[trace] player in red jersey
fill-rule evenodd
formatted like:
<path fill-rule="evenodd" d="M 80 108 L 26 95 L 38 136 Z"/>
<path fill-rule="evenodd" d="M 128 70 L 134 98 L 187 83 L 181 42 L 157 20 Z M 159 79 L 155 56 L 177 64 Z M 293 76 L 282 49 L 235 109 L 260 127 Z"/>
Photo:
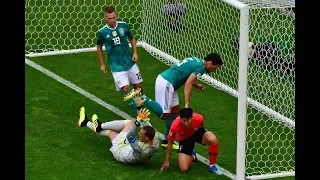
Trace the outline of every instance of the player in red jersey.
<path fill-rule="evenodd" d="M 185 108 L 180 110 L 180 116 L 175 119 L 172 124 L 168 136 L 168 145 L 166 149 L 166 156 L 164 161 L 161 167 L 161 171 L 169 167 L 169 160 L 172 149 L 173 141 L 177 138 L 179 145 L 179 149 L 178 158 L 180 170 L 183 172 L 187 171 L 192 164 L 193 161 L 196 160 L 196 153 L 194 149 L 195 142 L 204 145 L 208 145 L 209 158 L 210 160 L 208 170 L 215 173 L 220 176 L 222 173 L 216 165 L 216 161 L 218 153 L 218 140 L 216 136 L 212 132 L 208 131 L 203 127 L 203 123 L 204 119 L 203 116 L 197 113 L 193 113 L 193 110 L 190 108 Z"/>

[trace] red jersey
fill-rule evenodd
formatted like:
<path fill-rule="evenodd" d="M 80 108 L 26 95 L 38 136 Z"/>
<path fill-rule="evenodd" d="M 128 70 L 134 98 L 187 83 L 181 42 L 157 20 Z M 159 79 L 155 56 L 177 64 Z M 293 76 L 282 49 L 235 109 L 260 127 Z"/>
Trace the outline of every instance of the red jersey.
<path fill-rule="evenodd" d="M 178 117 L 172 122 L 168 136 L 167 139 L 173 142 L 177 134 L 177 138 L 179 142 L 187 138 L 192 136 L 199 128 L 203 127 L 203 123 L 204 119 L 203 116 L 197 113 L 193 113 L 192 118 L 191 124 L 189 127 L 185 127 L 185 125 L 181 122 L 180 117 Z"/>

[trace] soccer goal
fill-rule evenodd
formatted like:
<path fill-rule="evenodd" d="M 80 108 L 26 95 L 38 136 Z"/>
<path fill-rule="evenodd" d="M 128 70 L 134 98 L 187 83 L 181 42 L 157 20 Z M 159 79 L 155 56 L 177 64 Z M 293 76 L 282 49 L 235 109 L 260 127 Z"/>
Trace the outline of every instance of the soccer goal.
<path fill-rule="evenodd" d="M 27 57 L 31 57 L 95 51 L 96 31 L 105 23 L 103 19 L 103 8 L 108 4 L 115 5 L 119 19 L 129 23 L 138 41 L 137 45 L 145 49 L 160 61 L 166 64 L 171 65 L 188 56 L 204 57 L 208 52 L 216 52 L 224 59 L 224 66 L 213 74 L 203 75 L 200 80 L 207 84 L 238 98 L 237 160 L 236 179 L 263 179 L 295 175 L 295 58 L 295 4 L 294 0 L 197 0 L 182 0 L 170 5 L 166 1 L 152 0 L 120 0 L 89 0 L 85 1 L 75 0 L 58 1 L 54 0 L 37 1 L 33 0 L 26 0 L 26 38 L 25 53 Z"/>

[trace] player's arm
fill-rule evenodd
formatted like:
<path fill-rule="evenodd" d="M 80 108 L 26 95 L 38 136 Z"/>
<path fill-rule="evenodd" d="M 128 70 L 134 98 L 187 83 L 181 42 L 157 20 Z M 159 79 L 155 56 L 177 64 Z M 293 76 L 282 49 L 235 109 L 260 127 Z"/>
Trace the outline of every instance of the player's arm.
<path fill-rule="evenodd" d="M 140 127 L 141 123 L 147 123 L 149 119 L 148 116 L 150 115 L 150 111 L 148 109 L 144 108 L 139 111 L 137 118 L 134 122 L 129 129 L 128 133 L 126 138 L 127 138 L 129 142 L 135 153 L 140 154 L 142 151 L 141 147 L 138 144 L 139 142 L 135 135 L 136 128 L 139 127 Z"/>
<path fill-rule="evenodd" d="M 103 39 L 101 34 L 99 33 L 101 32 L 98 32 L 97 45 L 97 54 L 99 61 L 100 66 L 100 70 L 104 73 L 108 72 L 107 71 L 107 70 L 103 56 L 103 52 L 102 48 L 103 44 Z"/>
<path fill-rule="evenodd" d="M 140 154 L 142 151 L 141 147 L 138 144 L 139 141 L 138 140 L 135 135 L 136 128 L 140 126 L 140 124 L 136 119 L 134 123 L 135 124 L 130 125 L 132 126 L 130 127 L 126 138 L 128 139 L 128 143 L 129 142 L 131 147 L 133 148 L 134 152 Z"/>
<path fill-rule="evenodd" d="M 203 90 L 204 86 L 201 84 L 196 83 L 197 79 L 197 77 L 202 75 L 204 73 L 204 69 L 202 68 L 197 68 L 188 78 L 185 84 L 184 92 L 185 98 L 185 107 L 188 108 L 190 104 L 190 99 L 191 95 L 192 87 L 194 87 L 198 89 Z"/>
<path fill-rule="evenodd" d="M 197 78 L 195 74 L 193 72 L 188 78 L 185 84 L 184 90 L 185 100 L 185 107 L 188 108 L 190 104 L 190 99 L 192 88 L 196 82 Z"/>
<path fill-rule="evenodd" d="M 165 159 L 162 165 L 160 170 L 162 171 L 169 167 L 170 155 L 171 155 L 173 143 L 176 135 L 175 131 L 173 126 L 171 126 L 168 135 L 167 140 L 168 138 L 168 143 L 166 148 L 166 152 Z"/>
<path fill-rule="evenodd" d="M 126 34 L 128 36 L 130 44 L 131 44 L 133 51 L 133 55 L 132 60 L 136 62 L 138 59 L 138 55 L 137 51 L 136 40 L 134 36 L 133 35 L 133 34 L 130 29 L 129 25 L 127 23 L 127 28 L 128 30 Z"/>
<path fill-rule="evenodd" d="M 137 54 L 137 50 L 136 41 L 135 37 L 131 37 L 133 38 L 129 38 L 129 41 L 132 47 L 134 55 L 135 54 Z"/>
<path fill-rule="evenodd" d="M 142 123 L 142 127 L 147 126 L 151 126 L 152 127 L 151 123 L 148 121 L 146 122 L 144 122 Z"/>

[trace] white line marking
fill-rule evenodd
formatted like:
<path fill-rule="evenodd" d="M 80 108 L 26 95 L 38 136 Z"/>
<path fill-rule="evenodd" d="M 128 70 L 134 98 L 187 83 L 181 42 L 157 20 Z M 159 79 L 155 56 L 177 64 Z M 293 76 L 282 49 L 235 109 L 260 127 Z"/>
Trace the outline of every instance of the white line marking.
<path fill-rule="evenodd" d="M 41 72 L 54 79 L 67 86 L 81 94 L 95 102 L 108 109 L 114 113 L 126 119 L 135 119 L 126 113 L 115 107 L 110 104 L 109 104 L 92 94 L 82 89 L 69 81 L 66 80 L 52 72 L 46 69 L 30 60 L 26 58 L 25 59 L 25 63 Z M 232 179 L 235 179 L 236 176 L 230 172 L 220 166 L 217 165 L 220 169 L 223 174 Z M 209 165 L 209 160 L 197 153 L 197 157 L 199 161 L 207 165 Z M 164 136 L 163 134 L 159 132 L 159 133 L 162 137 L 161 138 L 165 137 Z"/>

